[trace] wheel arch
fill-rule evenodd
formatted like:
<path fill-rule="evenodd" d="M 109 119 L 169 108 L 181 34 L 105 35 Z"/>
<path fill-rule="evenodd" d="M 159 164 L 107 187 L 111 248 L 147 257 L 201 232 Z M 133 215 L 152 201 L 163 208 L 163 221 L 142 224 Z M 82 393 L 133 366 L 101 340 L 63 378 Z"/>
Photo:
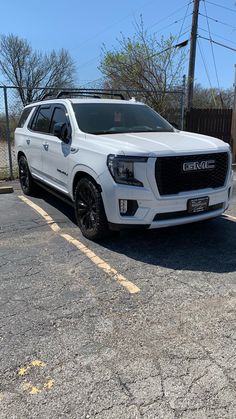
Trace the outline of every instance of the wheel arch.
<path fill-rule="evenodd" d="M 75 191 L 77 183 L 83 178 L 86 178 L 92 180 L 92 181 L 98 188 L 101 193 L 102 191 L 101 185 L 96 181 L 96 180 L 94 176 L 87 172 L 82 170 L 78 170 L 75 174 L 73 179 L 72 188 L 72 195 L 74 200 L 75 195 Z"/>
<path fill-rule="evenodd" d="M 21 156 L 24 156 L 26 159 L 26 156 L 24 152 L 20 150 L 17 155 L 17 161 L 19 162 Z"/>

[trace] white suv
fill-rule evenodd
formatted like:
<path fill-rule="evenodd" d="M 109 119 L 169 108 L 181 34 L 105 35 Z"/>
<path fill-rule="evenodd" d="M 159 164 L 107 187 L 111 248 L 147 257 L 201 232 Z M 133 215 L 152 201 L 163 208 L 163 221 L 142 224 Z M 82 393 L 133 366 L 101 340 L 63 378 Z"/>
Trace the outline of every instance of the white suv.
<path fill-rule="evenodd" d="M 129 228 L 157 228 L 189 223 L 212 218 L 220 215 L 227 209 L 232 193 L 233 174 L 231 168 L 231 154 L 229 145 L 218 139 L 202 135 L 177 130 L 147 105 L 139 102 L 113 99 L 106 99 L 69 95 L 62 91 L 56 98 L 27 105 L 24 110 L 15 133 L 20 179 L 23 192 L 28 195 L 33 193 L 38 183 L 45 186 L 73 203 L 79 227 L 85 237 L 95 240 L 105 237 L 109 230 L 119 230 Z"/>

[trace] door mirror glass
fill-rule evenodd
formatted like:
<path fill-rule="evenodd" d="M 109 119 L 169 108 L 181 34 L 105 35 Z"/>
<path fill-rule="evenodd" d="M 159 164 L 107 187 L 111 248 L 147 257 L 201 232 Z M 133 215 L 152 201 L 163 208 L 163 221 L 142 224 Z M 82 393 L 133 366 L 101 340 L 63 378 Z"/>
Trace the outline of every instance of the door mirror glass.
<path fill-rule="evenodd" d="M 64 123 L 56 123 L 54 126 L 53 131 L 53 135 L 57 137 L 63 141 L 63 142 L 68 143 L 70 140 L 70 136 L 68 124 Z"/>

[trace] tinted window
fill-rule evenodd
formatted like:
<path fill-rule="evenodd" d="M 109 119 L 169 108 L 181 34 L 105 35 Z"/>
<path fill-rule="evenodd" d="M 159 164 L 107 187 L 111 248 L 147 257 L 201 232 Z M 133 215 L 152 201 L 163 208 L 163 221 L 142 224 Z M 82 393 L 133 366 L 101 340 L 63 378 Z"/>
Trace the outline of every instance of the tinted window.
<path fill-rule="evenodd" d="M 39 109 L 37 114 L 34 120 L 33 121 L 31 128 L 32 130 L 45 133 L 49 133 L 49 129 L 50 125 L 52 111 L 51 106 L 41 106 Z"/>
<path fill-rule="evenodd" d="M 80 129 L 84 132 L 95 134 L 108 134 L 136 132 L 173 132 L 173 127 L 151 108 L 145 105 L 133 104 L 121 104 L 87 103 L 85 104 L 74 104 L 73 106 L 76 118 Z"/>
<path fill-rule="evenodd" d="M 24 109 L 19 121 L 17 127 L 22 128 L 24 125 L 29 115 L 33 108 L 31 107 L 27 108 Z"/>
<path fill-rule="evenodd" d="M 68 124 L 68 118 L 66 114 L 66 110 L 64 108 L 60 107 L 55 107 L 54 110 L 51 123 L 50 132 L 51 133 L 55 132 L 54 131 L 54 125 L 57 123 L 64 123 Z"/>

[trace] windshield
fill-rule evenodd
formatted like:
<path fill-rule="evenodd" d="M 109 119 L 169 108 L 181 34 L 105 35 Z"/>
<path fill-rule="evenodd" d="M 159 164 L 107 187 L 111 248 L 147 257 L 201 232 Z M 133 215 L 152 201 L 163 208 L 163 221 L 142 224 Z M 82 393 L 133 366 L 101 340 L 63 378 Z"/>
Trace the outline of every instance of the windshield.
<path fill-rule="evenodd" d="M 81 131 L 97 135 L 106 134 L 130 133 L 137 132 L 173 132 L 174 130 L 172 126 L 151 108 L 145 105 L 127 104 L 88 103 L 84 103 L 80 104 L 73 104 L 74 110 L 78 125 Z"/>

